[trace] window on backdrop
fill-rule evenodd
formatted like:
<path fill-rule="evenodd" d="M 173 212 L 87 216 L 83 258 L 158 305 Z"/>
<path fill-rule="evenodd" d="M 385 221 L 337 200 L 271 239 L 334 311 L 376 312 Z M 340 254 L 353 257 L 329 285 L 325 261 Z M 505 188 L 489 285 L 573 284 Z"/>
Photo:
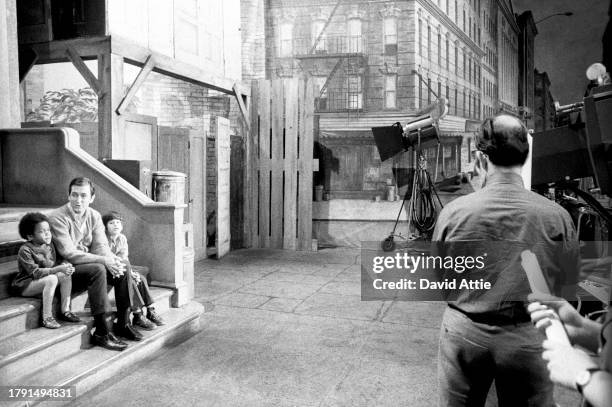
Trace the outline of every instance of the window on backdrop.
<path fill-rule="evenodd" d="M 418 50 L 419 56 L 423 56 L 422 42 L 423 30 L 423 23 L 421 19 L 419 19 L 418 22 Z"/>
<path fill-rule="evenodd" d="M 293 27 L 292 23 L 282 23 L 280 26 L 280 51 L 279 53 L 281 57 L 288 57 L 292 55 L 293 51 L 292 35 Z"/>
<path fill-rule="evenodd" d="M 352 75 L 348 77 L 348 109 L 362 109 L 363 96 L 362 93 L 362 85 L 361 76 L 357 75 Z"/>
<path fill-rule="evenodd" d="M 446 48 L 445 46 L 446 59 L 445 63 L 446 65 L 446 69 L 448 72 L 449 68 L 449 65 L 450 53 L 449 49 L 450 43 L 448 36 L 446 39 Z"/>
<path fill-rule="evenodd" d="M 428 60 L 432 61 L 432 56 L 431 37 L 431 26 L 428 25 L 427 30 L 427 44 Z"/>
<path fill-rule="evenodd" d="M 392 109 L 397 108 L 397 75 L 393 74 L 385 75 L 385 91 L 384 89 L 385 95 L 385 108 Z"/>
<path fill-rule="evenodd" d="M 355 18 L 348 20 L 348 51 L 352 53 L 357 53 L 362 52 L 362 20 Z"/>
<path fill-rule="evenodd" d="M 316 105 L 319 110 L 328 110 L 328 88 L 323 89 L 327 80 L 327 76 L 316 76 L 312 79 L 314 79 L 316 86 L 317 92 L 315 96 Z"/>
<path fill-rule="evenodd" d="M 321 20 L 317 20 L 312 23 L 312 29 L 311 33 L 312 45 L 314 46 L 316 41 L 315 53 L 325 53 L 327 49 L 326 38 L 325 33 L 322 33 L 325 25 L 325 22 Z M 320 41 L 316 42 L 318 37 Z M 320 34 L 320 39 L 319 37 Z"/>
<path fill-rule="evenodd" d="M 385 17 L 383 27 L 384 53 L 387 55 L 393 55 L 397 54 L 398 49 L 397 40 L 397 18 L 393 17 Z M 422 20 L 419 20 L 419 31 L 418 35 L 421 35 L 422 24 Z M 419 37 L 419 54 L 421 55 L 422 48 L 421 50 L 422 44 Z"/>

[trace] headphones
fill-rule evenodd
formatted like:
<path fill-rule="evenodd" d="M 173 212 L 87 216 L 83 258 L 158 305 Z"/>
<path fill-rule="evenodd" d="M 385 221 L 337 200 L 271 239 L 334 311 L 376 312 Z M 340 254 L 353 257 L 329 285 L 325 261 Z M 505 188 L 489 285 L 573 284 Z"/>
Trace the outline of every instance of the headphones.
<path fill-rule="evenodd" d="M 478 138 L 476 148 L 481 152 L 486 152 L 491 145 L 492 138 L 494 133 L 494 118 L 487 118 L 483 123 L 481 129 L 481 133 Z"/>

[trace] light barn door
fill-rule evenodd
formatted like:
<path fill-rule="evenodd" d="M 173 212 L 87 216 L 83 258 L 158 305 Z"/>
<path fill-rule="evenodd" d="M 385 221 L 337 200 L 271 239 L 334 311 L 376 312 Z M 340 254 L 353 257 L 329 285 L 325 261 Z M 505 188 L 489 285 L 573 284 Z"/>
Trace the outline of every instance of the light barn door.
<path fill-rule="evenodd" d="M 216 132 L 215 147 L 217 163 L 217 258 L 221 258 L 230 251 L 230 157 L 231 149 L 229 120 L 222 117 L 215 117 Z"/>
<path fill-rule="evenodd" d="M 280 248 L 295 250 L 312 250 L 312 199 L 314 92 L 314 87 L 311 81 L 294 78 L 269 81 L 265 80 L 257 81 L 253 86 L 251 101 L 251 127 L 247 145 L 247 155 L 249 162 L 249 168 L 247 181 L 249 196 L 249 236 L 251 247 Z"/>

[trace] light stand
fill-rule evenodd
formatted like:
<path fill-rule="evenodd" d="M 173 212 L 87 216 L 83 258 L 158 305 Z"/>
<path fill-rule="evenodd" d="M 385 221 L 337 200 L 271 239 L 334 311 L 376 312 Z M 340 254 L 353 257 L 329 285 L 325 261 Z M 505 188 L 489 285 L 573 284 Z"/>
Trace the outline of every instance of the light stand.
<path fill-rule="evenodd" d="M 442 99 L 429 109 L 430 113 L 417 118 L 409 122 L 402 128 L 399 123 L 386 127 L 378 127 L 372 129 L 376 143 L 382 162 L 402 152 L 412 151 L 412 170 L 411 186 L 406 190 L 392 232 L 382 243 L 382 250 L 391 252 L 395 247 L 395 237 L 404 237 L 396 233 L 397 226 L 403 209 L 409 199 L 408 214 L 409 220 L 408 227 L 409 233 L 414 223 L 419 232 L 423 234 L 429 233 L 433 229 L 437 215 L 435 206 L 434 195 L 441 208 L 443 206 L 432 181 L 427 169 L 426 161 L 421 152 L 426 145 L 437 143 L 439 152 L 440 141 L 438 127 L 438 121 L 446 114 L 447 108 L 446 100 Z M 414 241 L 418 236 L 411 235 L 410 239 Z"/>

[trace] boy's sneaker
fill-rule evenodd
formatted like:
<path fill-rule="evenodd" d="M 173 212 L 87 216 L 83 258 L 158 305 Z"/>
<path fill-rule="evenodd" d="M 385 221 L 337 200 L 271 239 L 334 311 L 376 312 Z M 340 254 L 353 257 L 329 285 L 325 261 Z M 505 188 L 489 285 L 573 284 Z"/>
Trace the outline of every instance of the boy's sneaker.
<path fill-rule="evenodd" d="M 160 326 L 164 325 L 165 323 L 161 317 L 156 312 L 153 308 L 148 308 L 148 313 L 147 317 L 149 321 L 153 322 L 155 325 Z"/>
<path fill-rule="evenodd" d="M 76 323 L 81 322 L 80 318 L 70 311 L 67 311 L 63 313 L 60 313 L 59 318 L 60 319 L 67 322 Z"/>
<path fill-rule="evenodd" d="M 134 314 L 132 324 L 135 326 L 142 328 L 146 330 L 152 330 L 156 328 L 156 325 L 148 319 L 141 314 Z"/>
<path fill-rule="evenodd" d="M 42 319 L 42 324 L 45 328 L 52 329 L 56 329 L 61 327 L 61 325 L 51 316 L 52 317 L 47 317 Z"/>

